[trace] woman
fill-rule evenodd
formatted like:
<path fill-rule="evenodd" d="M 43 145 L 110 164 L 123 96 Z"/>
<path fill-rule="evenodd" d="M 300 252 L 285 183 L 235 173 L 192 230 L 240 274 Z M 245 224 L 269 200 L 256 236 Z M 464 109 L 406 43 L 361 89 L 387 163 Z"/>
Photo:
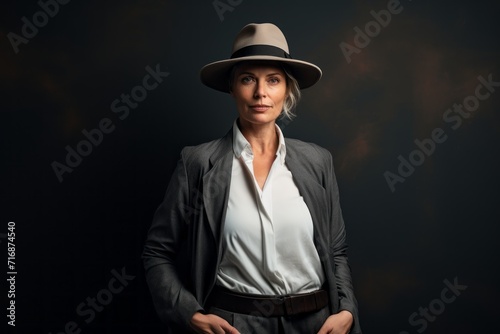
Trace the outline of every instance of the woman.
<path fill-rule="evenodd" d="M 223 138 L 197 146 L 184 148 L 162 203 L 155 214 L 143 253 L 147 279 L 158 314 L 168 325 L 172 333 L 361 333 L 347 258 L 346 234 L 339 204 L 338 190 L 330 152 L 316 145 L 284 138 L 275 121 L 280 117 L 290 117 L 302 89 L 312 86 L 321 78 L 321 70 L 313 64 L 290 58 L 285 37 L 276 25 L 265 23 L 246 25 L 236 37 L 231 58 L 206 65 L 201 71 L 201 79 L 204 84 L 217 90 L 230 93 L 235 100 L 238 116 L 231 129 Z"/>

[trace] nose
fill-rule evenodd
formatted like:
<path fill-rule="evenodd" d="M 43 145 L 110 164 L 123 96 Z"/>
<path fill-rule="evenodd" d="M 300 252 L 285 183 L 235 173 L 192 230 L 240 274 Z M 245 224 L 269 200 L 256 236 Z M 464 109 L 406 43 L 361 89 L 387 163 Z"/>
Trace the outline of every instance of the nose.
<path fill-rule="evenodd" d="M 257 80 L 255 87 L 254 96 L 254 98 L 258 99 L 262 98 L 266 96 L 266 91 L 265 82 L 262 80 Z"/>

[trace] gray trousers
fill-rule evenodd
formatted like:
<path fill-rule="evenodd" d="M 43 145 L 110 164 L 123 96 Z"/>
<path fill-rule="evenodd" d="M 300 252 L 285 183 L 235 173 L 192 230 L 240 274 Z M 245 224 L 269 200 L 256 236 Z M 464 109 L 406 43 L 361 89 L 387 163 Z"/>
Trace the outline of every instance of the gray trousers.
<path fill-rule="evenodd" d="M 218 308 L 213 307 L 209 308 L 209 313 L 217 315 L 227 321 L 242 334 L 316 334 L 330 315 L 329 309 L 328 306 L 316 312 L 303 315 L 275 317 L 266 317 L 255 315 L 250 315 L 234 313 Z"/>

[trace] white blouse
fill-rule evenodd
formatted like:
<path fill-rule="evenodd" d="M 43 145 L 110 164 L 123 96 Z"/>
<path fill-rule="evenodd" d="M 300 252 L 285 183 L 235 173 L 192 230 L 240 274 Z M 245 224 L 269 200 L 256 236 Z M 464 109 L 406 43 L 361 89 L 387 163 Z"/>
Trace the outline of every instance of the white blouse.
<path fill-rule="evenodd" d="M 262 190 L 255 179 L 253 171 L 253 154 L 250 145 L 239 129 L 236 120 L 233 126 L 233 162 L 229 198 L 223 235 L 223 249 L 222 260 L 218 269 L 217 284 L 233 291 L 242 293 L 272 295 L 280 295 L 309 292 L 321 288 L 325 279 L 318 254 L 313 241 L 313 224 L 309 210 L 293 180 L 291 173 L 285 164 L 286 148 L 283 134 L 277 125 L 276 130 L 279 137 L 279 144 L 276 157 Z"/>

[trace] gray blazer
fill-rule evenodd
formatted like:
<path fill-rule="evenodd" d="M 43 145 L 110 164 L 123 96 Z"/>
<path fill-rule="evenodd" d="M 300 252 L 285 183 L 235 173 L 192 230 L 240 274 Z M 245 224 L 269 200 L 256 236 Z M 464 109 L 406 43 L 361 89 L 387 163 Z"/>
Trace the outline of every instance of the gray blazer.
<path fill-rule="evenodd" d="M 187 147 L 182 150 L 180 159 L 170 181 L 163 201 L 156 212 L 146 240 L 143 255 L 146 277 L 157 312 L 172 333 L 194 333 L 188 324 L 193 314 L 203 309 L 208 296 L 215 284 L 217 271 L 221 258 L 221 238 L 228 199 L 233 157 L 231 130 L 222 138 L 193 147 Z M 341 211 L 337 184 L 330 152 L 316 145 L 293 139 L 285 139 L 287 151 L 285 161 L 304 200 L 310 211 L 314 226 L 314 240 L 324 270 L 330 297 L 330 310 L 332 314 L 346 309 L 354 315 L 354 322 L 351 333 L 361 333 L 355 296 L 353 292 L 350 269 L 347 257 L 346 233 Z"/>

